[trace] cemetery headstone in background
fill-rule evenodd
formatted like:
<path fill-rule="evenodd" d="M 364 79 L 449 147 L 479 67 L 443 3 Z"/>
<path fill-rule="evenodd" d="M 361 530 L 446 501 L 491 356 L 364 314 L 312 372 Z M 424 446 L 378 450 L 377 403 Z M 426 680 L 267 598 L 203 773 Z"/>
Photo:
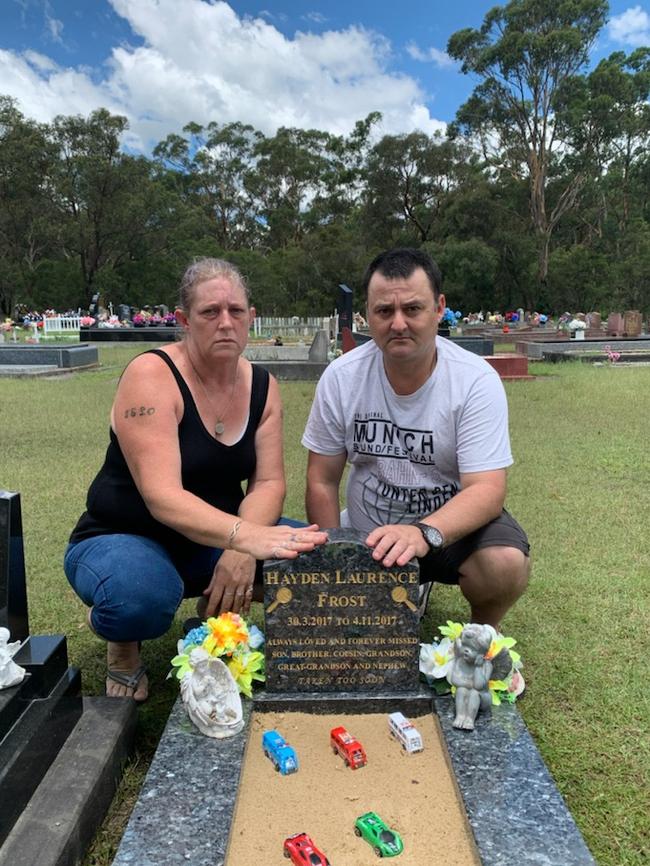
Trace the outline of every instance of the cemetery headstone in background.
<path fill-rule="evenodd" d="M 339 290 L 337 302 L 337 311 L 339 318 L 339 334 L 346 328 L 352 330 L 353 320 L 353 311 L 352 307 L 353 301 L 353 293 L 351 288 L 344 284 L 339 284 Z"/>
<path fill-rule="evenodd" d="M 636 337 L 640 335 L 642 331 L 642 316 L 640 310 L 631 310 L 625 312 L 623 319 L 623 331 L 625 336 L 632 337 Z"/>
<path fill-rule="evenodd" d="M 624 323 L 623 316 L 619 313 L 610 313 L 608 317 L 606 330 L 607 336 L 621 337 L 624 333 Z"/>

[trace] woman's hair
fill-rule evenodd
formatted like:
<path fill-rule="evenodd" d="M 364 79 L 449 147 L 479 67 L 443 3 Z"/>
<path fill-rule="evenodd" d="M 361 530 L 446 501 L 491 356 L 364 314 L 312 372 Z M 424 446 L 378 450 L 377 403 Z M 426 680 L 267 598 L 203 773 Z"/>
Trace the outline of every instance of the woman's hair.
<path fill-rule="evenodd" d="M 189 312 L 194 301 L 195 289 L 201 283 L 215 278 L 224 277 L 242 289 L 246 297 L 246 302 L 250 306 L 250 294 L 248 286 L 243 276 L 237 267 L 231 263 L 221 259 L 204 257 L 194 259 L 185 272 L 181 281 L 180 288 L 179 306 L 185 313 Z"/>

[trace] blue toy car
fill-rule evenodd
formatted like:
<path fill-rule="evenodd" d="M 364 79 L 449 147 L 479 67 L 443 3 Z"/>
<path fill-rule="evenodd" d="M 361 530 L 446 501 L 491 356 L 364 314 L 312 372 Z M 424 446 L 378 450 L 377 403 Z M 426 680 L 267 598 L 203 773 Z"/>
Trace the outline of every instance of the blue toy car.
<path fill-rule="evenodd" d="M 287 744 L 283 737 L 275 730 L 264 731 L 262 741 L 262 745 L 265 755 L 270 759 L 274 766 L 275 770 L 279 772 L 284 776 L 297 771 L 299 766 L 297 757 L 295 751 L 291 746 Z"/>

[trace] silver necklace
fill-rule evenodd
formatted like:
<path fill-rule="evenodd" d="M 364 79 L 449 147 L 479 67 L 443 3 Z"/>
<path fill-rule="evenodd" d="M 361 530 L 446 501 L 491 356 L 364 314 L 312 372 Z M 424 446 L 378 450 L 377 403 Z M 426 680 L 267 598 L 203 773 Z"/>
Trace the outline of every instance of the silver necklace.
<path fill-rule="evenodd" d="M 232 404 L 233 399 L 238 377 L 239 364 L 238 362 L 229 399 L 223 412 L 216 411 L 217 418 L 214 429 L 215 435 L 219 437 L 222 436 L 225 430 L 225 421 Z M 190 356 L 189 352 L 186 353 L 194 372 L 211 406 L 215 409 L 215 405 L 207 389 Z"/>

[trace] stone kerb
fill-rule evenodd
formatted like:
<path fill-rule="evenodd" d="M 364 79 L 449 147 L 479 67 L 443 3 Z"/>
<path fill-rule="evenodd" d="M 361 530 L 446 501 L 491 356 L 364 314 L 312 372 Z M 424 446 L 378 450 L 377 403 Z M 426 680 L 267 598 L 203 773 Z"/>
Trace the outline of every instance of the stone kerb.
<path fill-rule="evenodd" d="M 38 365 L 49 365 L 59 368 L 69 369 L 96 365 L 98 361 L 98 351 L 96 347 L 85 344 L 68 346 L 44 345 L 25 345 L 12 343 L 0 345 L 0 365 L 13 365 L 17 366 Z"/>

